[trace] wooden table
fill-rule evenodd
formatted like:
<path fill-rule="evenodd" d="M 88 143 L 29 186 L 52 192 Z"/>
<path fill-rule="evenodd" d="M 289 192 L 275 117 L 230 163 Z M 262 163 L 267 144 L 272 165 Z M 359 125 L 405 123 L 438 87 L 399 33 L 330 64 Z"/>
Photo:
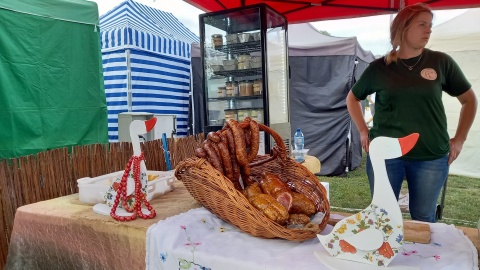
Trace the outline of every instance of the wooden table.
<path fill-rule="evenodd" d="M 145 240 L 148 227 L 161 220 L 201 206 L 190 195 L 181 182 L 175 181 L 173 191 L 151 201 L 151 203 L 158 215 L 153 219 L 148 220 L 140 219 L 128 222 L 119 222 L 108 216 L 104 216 L 94 213 L 91 206 L 80 202 L 77 194 L 71 195 L 23 206 L 18 208 L 15 216 L 14 225 L 7 258 L 7 269 L 125 269 L 125 266 L 130 265 L 132 269 L 145 269 L 145 257 L 146 253 Z"/>
<path fill-rule="evenodd" d="M 7 269 L 126 269 L 145 269 L 146 242 L 146 232 L 149 226 L 165 218 L 176 215 L 201 206 L 190 195 L 181 182 L 175 181 L 175 190 L 151 201 L 151 203 L 158 215 L 153 219 L 147 220 L 140 219 L 123 223 L 115 221 L 109 216 L 96 215 L 92 210 L 92 206 L 80 202 L 76 194 L 19 207 L 16 213 L 7 261 Z M 480 240 L 476 229 L 462 227 L 458 227 L 470 238 L 478 250 L 480 250 Z"/>

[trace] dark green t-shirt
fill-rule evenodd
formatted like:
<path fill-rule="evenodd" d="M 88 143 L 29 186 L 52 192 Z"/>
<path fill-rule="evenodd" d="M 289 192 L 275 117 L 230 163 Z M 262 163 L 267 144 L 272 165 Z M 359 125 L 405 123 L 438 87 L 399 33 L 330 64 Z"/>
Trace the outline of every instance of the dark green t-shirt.
<path fill-rule="evenodd" d="M 383 58 L 377 59 L 371 63 L 353 87 L 352 92 L 361 101 L 372 93 L 376 93 L 374 124 L 369 133 L 370 140 L 378 136 L 402 137 L 415 132 L 420 133 L 419 140 L 415 146 L 403 159 L 412 160 L 431 160 L 439 158 L 449 153 L 449 136 L 447 130 L 447 121 L 442 100 L 442 92 L 444 91 L 452 96 L 458 96 L 470 89 L 471 85 L 453 59 L 445 53 L 424 49 L 423 53 L 419 56 L 401 61 L 393 62 L 387 66 Z M 411 66 L 415 65 L 411 71 L 405 65 Z"/>

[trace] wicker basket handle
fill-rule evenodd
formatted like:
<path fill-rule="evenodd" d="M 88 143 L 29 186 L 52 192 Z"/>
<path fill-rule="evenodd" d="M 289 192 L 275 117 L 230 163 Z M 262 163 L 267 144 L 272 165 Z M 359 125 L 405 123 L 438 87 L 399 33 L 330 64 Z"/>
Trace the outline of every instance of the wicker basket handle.
<path fill-rule="evenodd" d="M 278 157 L 284 160 L 287 158 L 286 147 L 285 143 L 281 137 L 276 131 L 265 125 L 260 123 L 258 123 L 259 127 L 259 130 L 264 131 L 268 134 L 272 136 L 274 138 L 276 145 L 274 148 L 275 150 L 272 149 L 272 151 L 276 151 L 278 155 Z M 240 123 L 239 123 L 241 128 L 246 129 L 249 125 L 249 119 L 245 119 L 247 120 Z"/>

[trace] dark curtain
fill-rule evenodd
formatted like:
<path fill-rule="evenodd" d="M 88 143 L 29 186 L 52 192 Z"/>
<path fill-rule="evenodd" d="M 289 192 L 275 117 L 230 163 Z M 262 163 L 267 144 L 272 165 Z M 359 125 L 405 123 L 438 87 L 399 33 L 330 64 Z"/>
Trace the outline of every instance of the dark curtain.
<path fill-rule="evenodd" d="M 190 99 L 189 122 L 189 135 L 195 134 L 202 133 L 205 125 L 205 121 L 204 117 L 205 109 L 204 93 L 202 85 L 203 73 L 201 61 L 200 57 L 191 57 L 192 73 L 192 91 Z"/>
<path fill-rule="evenodd" d="M 321 163 L 321 170 L 319 175 L 329 176 L 344 175 L 347 170 L 356 169 L 360 164 L 362 153 L 358 151 L 359 137 L 348 113 L 345 100 L 348 93 L 354 82 L 353 76 L 355 65 L 355 56 L 301 56 L 289 57 L 289 63 L 291 71 L 290 86 L 290 102 L 292 135 L 296 128 L 301 128 L 305 136 L 305 148 L 310 149 L 308 154 L 317 157 Z"/>

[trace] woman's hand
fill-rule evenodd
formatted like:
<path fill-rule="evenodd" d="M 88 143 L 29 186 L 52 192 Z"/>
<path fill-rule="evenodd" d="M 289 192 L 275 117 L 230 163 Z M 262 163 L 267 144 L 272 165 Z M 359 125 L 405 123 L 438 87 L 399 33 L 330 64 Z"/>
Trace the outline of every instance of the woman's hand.
<path fill-rule="evenodd" d="M 368 131 L 369 131 L 364 119 L 361 105 L 360 100 L 356 98 L 352 91 L 349 91 L 346 99 L 346 103 L 348 111 L 359 132 L 362 148 L 366 152 L 368 152 L 369 146 Z"/>
<path fill-rule="evenodd" d="M 368 134 L 368 130 L 362 130 L 363 131 L 359 132 L 360 134 L 360 139 L 362 147 L 363 150 L 368 153 L 369 151 L 369 143 L 370 143 Z"/>
<path fill-rule="evenodd" d="M 457 97 L 462 106 L 461 108 L 459 120 L 456 132 L 454 137 L 450 139 L 450 151 L 448 163 L 449 165 L 457 158 L 461 151 L 464 143 L 467 138 L 467 135 L 471 127 L 475 117 L 477 108 L 477 101 L 476 96 L 473 90 L 471 88 L 461 95 Z"/>
<path fill-rule="evenodd" d="M 450 151 L 449 155 L 448 164 L 449 165 L 454 161 L 456 160 L 460 153 L 463 147 L 464 141 L 456 138 L 457 137 L 454 137 L 450 139 Z"/>

